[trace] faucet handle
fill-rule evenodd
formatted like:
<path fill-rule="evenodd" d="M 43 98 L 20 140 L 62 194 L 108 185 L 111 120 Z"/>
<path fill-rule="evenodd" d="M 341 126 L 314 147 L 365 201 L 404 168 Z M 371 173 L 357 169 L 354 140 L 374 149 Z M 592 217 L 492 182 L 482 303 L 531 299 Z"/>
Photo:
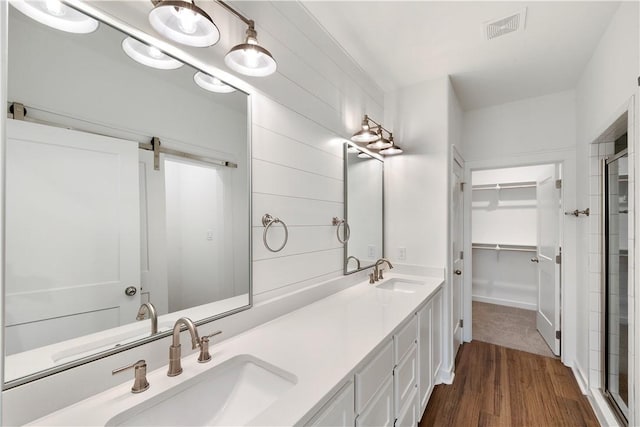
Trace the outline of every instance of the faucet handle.
<path fill-rule="evenodd" d="M 211 360 L 211 356 L 209 352 L 209 339 L 214 336 L 221 334 L 223 332 L 220 330 L 212 333 L 204 336 L 200 338 L 200 353 L 197 359 L 199 363 L 205 363 Z"/>
<path fill-rule="evenodd" d="M 383 274 L 384 269 L 383 271 L 383 269 L 379 269 L 378 274 L 378 280 L 380 280 L 384 279 Z"/>
<path fill-rule="evenodd" d="M 147 365 L 145 360 L 140 360 L 132 364 L 124 366 L 116 369 L 112 371 L 112 375 L 120 373 L 129 369 L 134 368 L 134 383 L 131 389 L 131 393 L 139 393 L 144 391 L 148 389 L 150 385 L 146 378 Z"/>

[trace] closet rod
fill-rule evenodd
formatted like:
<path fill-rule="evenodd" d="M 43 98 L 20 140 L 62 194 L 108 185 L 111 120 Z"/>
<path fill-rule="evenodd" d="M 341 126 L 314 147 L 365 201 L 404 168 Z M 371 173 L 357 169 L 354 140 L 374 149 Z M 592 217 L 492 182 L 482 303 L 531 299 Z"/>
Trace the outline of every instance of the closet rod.
<path fill-rule="evenodd" d="M 497 184 L 488 186 L 486 185 L 480 185 L 472 186 L 472 191 L 481 190 L 496 190 L 507 189 L 530 188 L 536 188 L 537 184 L 534 182 L 527 182 L 525 183 L 519 183 L 511 185 L 509 184 Z"/>
<path fill-rule="evenodd" d="M 537 246 L 525 245 L 496 244 L 476 243 L 472 243 L 472 249 L 480 249 L 500 251 L 510 251 L 533 252 L 537 252 Z"/>

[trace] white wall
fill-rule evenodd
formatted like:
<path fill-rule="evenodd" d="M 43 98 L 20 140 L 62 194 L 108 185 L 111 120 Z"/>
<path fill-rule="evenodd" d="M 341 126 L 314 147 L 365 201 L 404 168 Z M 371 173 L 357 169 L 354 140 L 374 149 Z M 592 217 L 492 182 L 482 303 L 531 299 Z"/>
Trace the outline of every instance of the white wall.
<path fill-rule="evenodd" d="M 562 92 L 465 112 L 463 126 L 463 148 L 467 162 L 466 167 L 467 180 L 471 180 L 471 171 L 476 170 L 561 162 L 563 166 L 562 199 L 566 211 L 576 209 L 575 198 L 576 175 L 575 170 L 575 146 L 576 142 L 575 91 Z M 564 232 L 563 239 L 563 314 L 562 318 L 563 338 L 562 361 L 572 367 L 575 357 L 575 346 L 572 341 L 576 339 L 575 327 L 576 271 L 576 249 L 575 220 L 564 218 L 563 221 Z M 471 274 L 465 277 L 465 289 L 471 293 Z M 465 273 L 473 271 L 471 259 L 465 259 Z M 470 298 L 466 299 L 465 316 L 471 316 Z M 465 219 L 465 229 L 471 229 L 471 217 L 468 213 Z M 471 240 L 466 238 L 465 252 L 471 252 Z M 470 191 L 465 193 L 465 203 L 471 203 Z M 465 340 L 471 339 L 469 329 L 465 328 Z"/>
<path fill-rule="evenodd" d="M 252 94 L 251 122 L 253 169 L 253 265 L 255 308 L 220 321 L 210 327 L 224 329 L 225 338 L 309 302 L 293 291 L 305 287 L 311 290 L 308 295 L 319 298 L 338 289 L 332 284 L 323 285 L 326 291 L 311 286 L 342 275 L 342 248 L 337 242 L 331 220 L 333 216 L 343 217 L 342 164 L 342 140 L 355 130 L 365 112 L 376 118 L 382 119 L 383 93 L 371 80 L 312 19 L 299 4 L 290 2 L 242 2 L 233 6 L 257 21 L 260 41 L 275 55 L 279 65 L 278 73 L 266 78 L 249 78 L 239 84 Z M 167 340 L 151 344 L 65 372 L 31 384 L 3 392 L 3 399 L 8 396 L 1 414 L 8 425 L 21 423 L 109 387 L 129 380 L 123 377 L 111 377 L 110 370 L 133 360 L 146 359 L 151 370 L 167 365 L 165 347 Z M 284 219 L 290 227 L 289 245 L 281 252 L 273 254 L 263 248 L 261 217 L 266 212 Z M 222 55 L 213 55 L 207 50 L 187 49 L 183 57 L 187 57 L 206 70 L 225 69 Z M 59 384 L 73 384 L 80 380 L 85 385 L 63 394 L 55 393 L 56 399 L 43 397 L 52 394 L 49 387 L 60 388 Z M 148 25 L 146 16 L 137 17 L 114 14 L 141 29 Z M 99 4 L 106 9 L 127 6 L 118 2 L 106 2 Z M 266 298 L 286 294 L 288 298 L 266 303 Z M 38 408 L 24 403 L 38 396 Z M 354 275 L 353 280 L 361 280 L 360 275 Z"/>
<path fill-rule="evenodd" d="M 445 268 L 447 259 L 447 220 L 448 190 L 447 181 L 449 152 L 448 145 L 447 76 L 403 88 L 386 96 L 385 124 L 389 122 L 395 138 L 405 151 L 403 155 L 385 159 L 385 240 L 386 252 L 393 261 L 414 265 Z M 399 247 L 406 247 L 406 260 L 399 260 L 396 253 Z"/>
<path fill-rule="evenodd" d="M 628 106 L 631 96 L 637 93 L 637 79 L 639 75 L 639 13 L 638 2 L 622 2 L 595 50 L 576 87 L 577 143 L 577 205 L 581 210 L 588 206 L 595 212 L 589 220 L 597 226 L 599 218 L 598 197 L 590 195 L 590 183 L 587 178 L 590 174 L 589 157 L 591 153 L 589 145 L 618 118 Z M 592 230 L 587 221 L 577 223 L 578 273 L 577 281 L 580 285 L 580 290 L 577 294 L 576 305 L 579 309 L 577 323 L 577 367 L 584 380 L 588 382 L 590 387 L 600 387 L 599 331 L 600 281 L 599 257 L 591 255 L 598 253 L 597 243 L 589 238 L 592 231 L 597 235 L 598 229 Z M 637 129 L 636 138 L 629 140 L 630 153 L 637 149 Z M 638 165 L 637 156 L 632 154 L 633 164 Z M 637 418 L 631 418 L 630 425 L 637 424 Z M 629 299 L 630 307 L 634 300 Z M 636 116 L 638 110 L 636 97 Z"/>
<path fill-rule="evenodd" d="M 450 214 L 450 174 L 451 145 L 460 146 L 460 127 L 462 112 L 448 76 L 406 87 L 385 95 L 385 125 L 391 128 L 398 143 L 405 151 L 402 155 L 385 159 L 385 252 L 392 262 L 415 266 L 435 268 L 448 270 L 451 256 L 449 220 Z M 443 324 L 445 348 L 443 365 L 446 372 L 453 368 L 452 346 L 452 328 L 455 323 L 452 318 L 451 272 L 445 274 L 447 283 L 444 293 L 445 315 Z M 406 259 L 399 259 L 399 248 L 406 248 Z"/>

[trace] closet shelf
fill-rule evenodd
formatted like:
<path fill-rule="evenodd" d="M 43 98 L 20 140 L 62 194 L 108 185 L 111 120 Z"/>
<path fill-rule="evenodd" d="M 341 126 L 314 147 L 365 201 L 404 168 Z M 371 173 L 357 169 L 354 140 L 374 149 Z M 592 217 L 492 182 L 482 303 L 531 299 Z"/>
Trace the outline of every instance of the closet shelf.
<path fill-rule="evenodd" d="M 533 252 L 537 252 L 537 246 L 527 245 L 498 244 L 496 243 L 472 243 L 472 249 L 480 249 L 500 251 L 510 251 Z"/>
<path fill-rule="evenodd" d="M 507 189 L 530 188 L 536 188 L 538 184 L 534 181 L 528 181 L 524 182 L 518 182 L 495 184 L 491 184 L 473 185 L 472 188 L 473 191 L 480 190 L 500 190 Z"/>

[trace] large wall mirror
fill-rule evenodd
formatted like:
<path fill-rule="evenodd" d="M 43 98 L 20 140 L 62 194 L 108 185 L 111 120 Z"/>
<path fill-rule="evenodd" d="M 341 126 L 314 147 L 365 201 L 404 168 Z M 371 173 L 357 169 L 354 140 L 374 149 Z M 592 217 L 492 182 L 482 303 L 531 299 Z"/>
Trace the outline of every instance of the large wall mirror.
<path fill-rule="evenodd" d="M 349 228 L 349 237 L 345 245 L 345 253 L 344 274 L 350 274 L 372 266 L 376 260 L 384 256 L 383 237 L 384 232 L 383 228 L 384 220 L 383 208 L 384 204 L 383 185 L 384 165 L 383 160 L 352 143 L 346 143 L 344 152 L 345 210 L 345 218 Z"/>
<path fill-rule="evenodd" d="M 8 388 L 168 335 L 177 317 L 188 316 L 200 324 L 251 306 L 249 95 L 211 78 L 193 79 L 199 70 L 171 58 L 174 69 L 155 69 L 135 61 L 123 49 L 148 51 L 152 58 L 162 59 L 164 54 L 103 23 L 90 34 L 71 34 L 42 25 L 10 6 L 8 21 L 8 92 L 5 99 L 14 115 L 7 119 L 6 151 L 4 329 L 5 345 L 4 388 Z M 153 330 L 149 312 L 157 311 L 157 330 Z M 211 92 L 213 86 L 228 93 Z"/>

